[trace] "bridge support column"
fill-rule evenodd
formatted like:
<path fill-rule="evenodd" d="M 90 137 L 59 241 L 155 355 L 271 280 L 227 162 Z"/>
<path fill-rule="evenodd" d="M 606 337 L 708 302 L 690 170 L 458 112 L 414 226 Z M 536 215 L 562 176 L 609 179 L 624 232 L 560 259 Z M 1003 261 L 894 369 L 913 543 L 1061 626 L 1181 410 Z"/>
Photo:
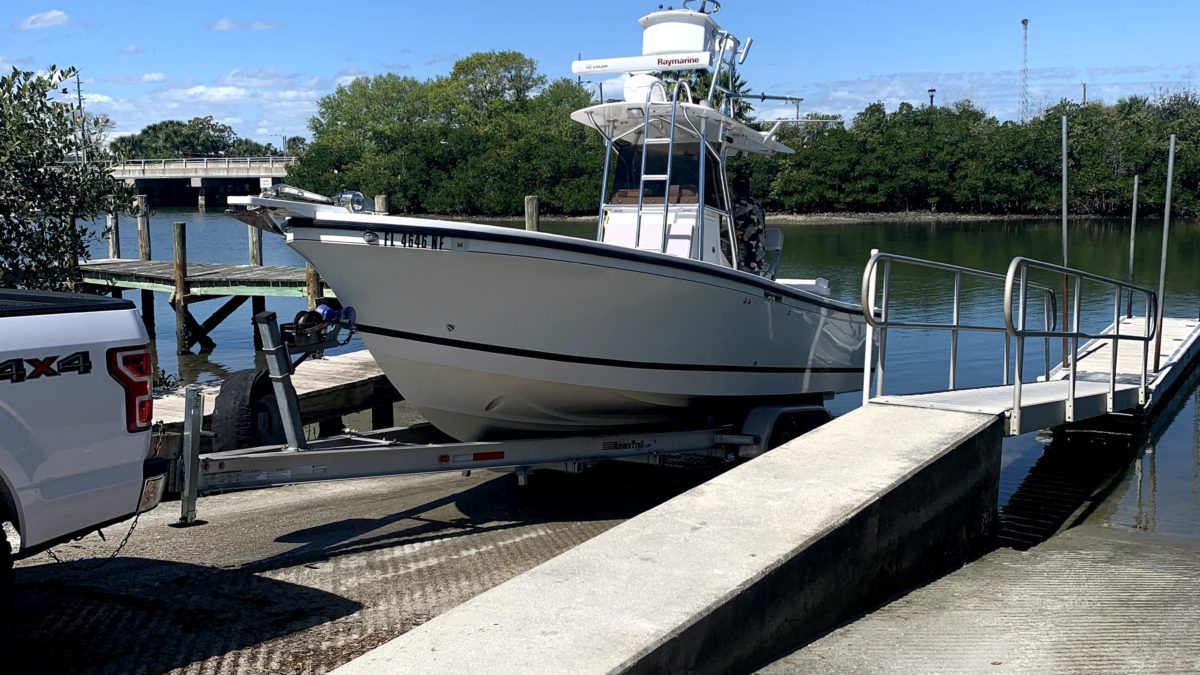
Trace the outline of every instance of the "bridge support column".
<path fill-rule="evenodd" d="M 197 205 L 200 211 L 204 211 L 206 208 L 206 187 L 203 178 L 194 177 L 190 179 L 190 186 L 198 189 L 198 196 Z"/>

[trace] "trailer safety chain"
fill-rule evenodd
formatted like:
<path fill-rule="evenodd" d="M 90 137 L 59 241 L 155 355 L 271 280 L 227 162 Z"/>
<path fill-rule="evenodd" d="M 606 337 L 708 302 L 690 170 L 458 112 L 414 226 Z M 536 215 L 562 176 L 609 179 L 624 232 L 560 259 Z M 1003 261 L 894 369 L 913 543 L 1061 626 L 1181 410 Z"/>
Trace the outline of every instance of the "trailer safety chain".
<path fill-rule="evenodd" d="M 77 572 L 90 572 L 103 568 L 112 562 L 120 553 L 130 540 L 138 524 L 142 514 L 138 513 L 134 518 L 129 528 L 119 544 L 103 559 L 89 565 L 83 565 L 80 560 L 63 560 L 51 549 L 46 550 L 47 555 L 55 562 Z M 163 429 L 163 422 L 159 421 L 155 423 L 151 433 L 157 440 L 153 451 L 149 456 L 156 457 L 161 452 L 164 436 Z M 96 530 L 101 539 L 105 540 L 102 530 Z"/>

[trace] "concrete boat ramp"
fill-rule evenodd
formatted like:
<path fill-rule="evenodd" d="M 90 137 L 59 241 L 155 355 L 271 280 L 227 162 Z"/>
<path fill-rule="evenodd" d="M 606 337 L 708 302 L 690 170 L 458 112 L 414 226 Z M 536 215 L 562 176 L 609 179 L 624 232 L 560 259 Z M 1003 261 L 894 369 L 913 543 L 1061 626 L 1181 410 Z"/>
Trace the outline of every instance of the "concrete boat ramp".
<path fill-rule="evenodd" d="M 1010 431 L 1012 386 L 875 401 L 618 526 L 462 604 L 340 668 L 339 673 L 414 672 L 560 673 L 565 672 L 744 672 L 758 668 L 893 596 L 959 568 L 994 546 L 1002 437 Z M 1149 373 L 1147 405 L 1134 398 L 1132 407 L 1117 403 L 1144 421 L 1152 419 L 1200 356 L 1200 321 L 1166 319 L 1160 367 Z M 779 672 L 826 671 L 856 672 L 866 659 L 857 645 L 870 641 L 870 627 L 853 638 L 837 632 L 772 668 Z M 1084 378 L 1093 363 L 1112 363 L 1096 341 L 1083 345 L 1077 363 L 1074 423 L 1107 413 L 1108 385 L 1093 391 Z M 1054 427 L 1067 421 L 1066 387 L 1056 381 L 1060 367 L 1043 386 L 1026 385 L 1027 418 Z M 954 644 L 943 637 L 926 651 L 910 641 L 912 657 L 900 670 L 954 671 L 979 665 L 949 658 Z M 1073 556 L 1034 549 L 1051 561 L 1047 574 L 1068 578 L 1089 554 L 1085 544 Z M 1192 586 L 1200 575 L 1200 556 L 1157 549 Z M 1161 622 L 1195 625 L 1197 602 L 1185 600 L 1162 605 Z M 1110 571 L 1153 575 L 1161 560 L 1149 557 L 1112 563 Z M 1021 584 L 1021 573 L 1006 568 L 1015 552 L 1001 550 L 984 561 L 999 557 L 996 583 Z M 1044 584 L 1042 599 L 1102 590 L 1089 585 Z M 1127 383 L 1141 373 L 1118 371 L 1111 381 Z M 1033 605 L 1052 624 L 1056 613 L 1033 601 Z M 1120 614 L 1124 607 L 1105 604 L 1095 611 Z M 869 654 L 884 662 L 891 655 L 876 648 Z M 958 586 L 960 596 L 983 591 Z M 1015 609 L 1011 622 L 1025 618 Z M 935 635 L 938 622 L 925 625 Z"/>

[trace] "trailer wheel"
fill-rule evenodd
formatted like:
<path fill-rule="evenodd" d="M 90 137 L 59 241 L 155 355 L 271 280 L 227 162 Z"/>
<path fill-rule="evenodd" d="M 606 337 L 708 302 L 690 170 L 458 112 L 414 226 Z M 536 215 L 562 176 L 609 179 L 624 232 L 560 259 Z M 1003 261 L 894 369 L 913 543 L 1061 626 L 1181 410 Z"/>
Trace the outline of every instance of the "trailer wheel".
<path fill-rule="evenodd" d="M 826 409 L 817 409 L 781 415 L 772 427 L 768 449 L 774 449 L 828 422 L 833 417 Z"/>
<path fill-rule="evenodd" d="M 249 369 L 237 371 L 224 381 L 216 399 L 212 421 L 213 440 L 212 447 L 214 452 L 285 443 L 285 435 L 276 397 L 267 371 L 263 369 Z"/>

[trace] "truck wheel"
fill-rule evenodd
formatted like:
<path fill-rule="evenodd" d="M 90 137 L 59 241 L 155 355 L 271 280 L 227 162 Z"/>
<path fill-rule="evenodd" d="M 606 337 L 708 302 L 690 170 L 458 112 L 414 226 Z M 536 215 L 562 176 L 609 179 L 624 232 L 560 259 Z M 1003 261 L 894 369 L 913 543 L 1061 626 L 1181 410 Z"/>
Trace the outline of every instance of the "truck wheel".
<path fill-rule="evenodd" d="M 248 369 L 235 372 L 223 382 L 215 402 L 212 424 L 214 436 L 212 446 L 214 452 L 285 443 L 285 438 L 281 416 L 268 371 L 261 369 Z"/>

